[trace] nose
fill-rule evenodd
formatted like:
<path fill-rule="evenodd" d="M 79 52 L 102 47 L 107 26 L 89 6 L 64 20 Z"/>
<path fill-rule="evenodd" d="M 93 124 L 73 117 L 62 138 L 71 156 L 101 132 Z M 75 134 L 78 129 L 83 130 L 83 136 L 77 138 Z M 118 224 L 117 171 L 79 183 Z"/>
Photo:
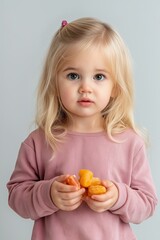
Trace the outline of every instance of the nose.
<path fill-rule="evenodd" d="M 79 88 L 79 92 L 80 94 L 85 93 L 92 93 L 92 89 L 89 83 L 87 83 L 89 82 L 84 80 L 83 82 L 83 79 Z"/>

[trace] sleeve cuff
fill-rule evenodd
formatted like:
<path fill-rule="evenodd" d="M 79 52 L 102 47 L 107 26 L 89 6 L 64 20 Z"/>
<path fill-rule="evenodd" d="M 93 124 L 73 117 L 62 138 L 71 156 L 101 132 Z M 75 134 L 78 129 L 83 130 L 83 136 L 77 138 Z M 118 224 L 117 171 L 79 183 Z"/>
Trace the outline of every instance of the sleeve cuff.
<path fill-rule="evenodd" d="M 117 187 L 118 188 L 119 196 L 117 202 L 111 207 L 110 211 L 112 211 L 112 212 L 117 210 L 122 207 L 125 203 L 127 198 L 127 192 L 125 184 L 121 183 L 118 183 L 114 182 L 114 183 Z"/>
<path fill-rule="evenodd" d="M 51 189 L 51 185 L 54 180 L 55 179 L 50 179 L 52 180 L 47 180 L 43 186 L 44 188 L 44 192 L 43 197 L 44 201 L 49 209 L 50 209 L 54 212 L 58 211 L 59 209 L 53 202 L 51 198 L 51 192 L 50 194 Z"/>

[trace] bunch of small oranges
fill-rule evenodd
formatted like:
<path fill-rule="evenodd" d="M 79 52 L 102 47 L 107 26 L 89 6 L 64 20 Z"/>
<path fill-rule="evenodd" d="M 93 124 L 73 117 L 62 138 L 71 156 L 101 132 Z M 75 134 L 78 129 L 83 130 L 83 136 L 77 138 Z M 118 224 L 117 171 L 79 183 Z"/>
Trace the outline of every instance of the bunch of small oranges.
<path fill-rule="evenodd" d="M 87 195 L 90 196 L 95 195 L 102 194 L 106 193 L 107 189 L 106 191 L 105 185 L 104 187 L 101 183 L 101 181 L 98 177 L 94 177 L 93 174 L 93 172 L 87 169 L 81 169 L 79 172 L 79 177 L 81 178 L 77 179 L 78 178 L 74 175 L 70 175 L 65 181 L 66 184 L 76 186 L 79 188 L 84 187 L 86 190 Z"/>

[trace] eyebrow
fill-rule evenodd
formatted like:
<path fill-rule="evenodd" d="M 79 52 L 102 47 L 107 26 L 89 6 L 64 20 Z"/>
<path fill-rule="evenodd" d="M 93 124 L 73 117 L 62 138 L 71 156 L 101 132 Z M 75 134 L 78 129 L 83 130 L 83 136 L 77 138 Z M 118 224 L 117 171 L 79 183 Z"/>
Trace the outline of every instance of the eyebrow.
<path fill-rule="evenodd" d="M 103 72 L 108 73 L 108 70 L 106 69 L 95 69 L 95 71 L 99 72 Z"/>
<path fill-rule="evenodd" d="M 68 67 L 64 69 L 63 72 L 69 71 L 73 71 L 74 70 L 75 71 L 76 69 L 76 71 L 80 69 L 72 67 Z"/>
<path fill-rule="evenodd" d="M 81 69 L 73 67 L 72 67 L 68 67 L 64 69 L 63 72 L 70 71 L 77 71 Z M 106 69 L 98 69 L 100 68 L 94 70 L 97 72 L 103 72 L 108 73 L 110 72 Z"/>

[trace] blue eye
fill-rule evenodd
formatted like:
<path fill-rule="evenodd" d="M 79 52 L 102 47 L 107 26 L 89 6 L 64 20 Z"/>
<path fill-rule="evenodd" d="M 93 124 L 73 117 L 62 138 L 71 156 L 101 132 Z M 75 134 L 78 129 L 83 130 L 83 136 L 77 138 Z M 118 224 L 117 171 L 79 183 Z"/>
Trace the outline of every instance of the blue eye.
<path fill-rule="evenodd" d="M 67 76 L 67 78 L 71 80 L 75 80 L 79 79 L 79 75 L 75 73 L 69 73 Z"/>
<path fill-rule="evenodd" d="M 94 77 L 95 80 L 101 81 L 105 79 L 106 77 L 102 74 L 96 74 Z"/>

